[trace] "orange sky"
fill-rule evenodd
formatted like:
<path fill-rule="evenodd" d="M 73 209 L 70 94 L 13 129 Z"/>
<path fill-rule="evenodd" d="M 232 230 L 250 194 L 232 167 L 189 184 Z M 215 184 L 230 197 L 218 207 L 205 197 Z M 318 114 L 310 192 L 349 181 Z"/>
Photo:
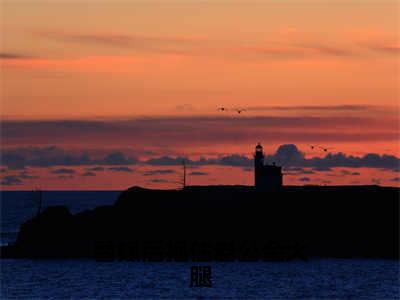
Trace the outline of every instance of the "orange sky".
<path fill-rule="evenodd" d="M 218 105 L 248 106 L 271 105 L 297 105 L 366 104 L 397 105 L 399 76 L 398 1 L 281 1 L 264 1 L 250 4 L 245 1 L 183 4 L 171 1 L 161 1 L 145 4 L 141 1 L 72 1 L 68 4 L 49 1 L 18 1 L 2 1 L 2 52 L 10 55 L 9 59 L 2 59 L 2 115 L 30 117 L 72 117 L 169 114 L 177 114 L 177 106 L 189 105 L 202 113 L 213 112 Z"/>
<path fill-rule="evenodd" d="M 257 141 L 267 143 L 271 154 L 280 144 L 295 143 L 307 154 L 320 156 L 325 154 L 310 151 L 309 144 L 333 145 L 335 151 L 355 155 L 371 152 L 399 155 L 399 70 L 400 66 L 399 1 L 256 1 L 215 1 L 211 2 L 173 1 L 57 1 L 39 0 L 33 1 L 1 0 L 0 78 L 1 116 L 4 122 L 20 121 L 19 125 L 6 123 L 2 141 L 2 148 L 57 145 L 69 149 L 101 149 L 112 148 L 143 153 L 148 150 L 162 154 L 206 155 L 212 153 L 239 153 L 248 155 Z M 51 130 L 53 123 L 45 130 L 36 123 L 25 136 L 28 129 L 15 129 L 27 120 L 74 120 L 75 131 Z M 80 121 L 106 120 L 97 132 L 77 126 Z M 232 118 L 233 122 L 217 120 L 212 124 L 205 118 L 222 116 L 216 110 L 221 105 L 231 109 L 224 117 Z M 139 122 L 144 118 L 153 118 L 157 124 L 164 124 L 160 117 L 169 120 L 168 124 L 150 127 Z M 140 120 L 121 129 L 115 122 L 127 120 Z M 235 115 L 234 108 L 246 108 L 244 115 Z M 270 118 L 289 118 L 278 124 Z M 86 186 L 99 186 L 101 182 L 97 179 Z M 227 135 L 212 133 L 216 128 Z M 321 118 L 319 123 L 306 118 Z M 236 140 L 232 134 L 241 132 Z M 150 133 L 146 140 L 143 132 Z"/>

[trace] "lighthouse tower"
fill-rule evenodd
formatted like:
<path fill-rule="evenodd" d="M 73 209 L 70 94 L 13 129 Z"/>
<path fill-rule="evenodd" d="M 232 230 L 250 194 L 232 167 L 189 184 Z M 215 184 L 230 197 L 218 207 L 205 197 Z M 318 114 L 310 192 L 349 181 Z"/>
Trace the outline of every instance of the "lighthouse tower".
<path fill-rule="evenodd" d="M 264 165 L 264 157 L 263 148 L 260 143 L 258 143 L 255 148 L 254 159 L 254 165 L 255 181 L 255 185 L 256 187 L 260 187 L 262 184 L 262 176 Z"/>
<path fill-rule="evenodd" d="M 281 189 L 283 180 L 282 169 L 280 166 L 276 166 L 274 162 L 272 165 L 264 164 L 264 155 L 263 148 L 259 142 L 255 148 L 254 159 L 254 166 L 255 186 L 256 190 L 261 191 L 277 191 Z"/>

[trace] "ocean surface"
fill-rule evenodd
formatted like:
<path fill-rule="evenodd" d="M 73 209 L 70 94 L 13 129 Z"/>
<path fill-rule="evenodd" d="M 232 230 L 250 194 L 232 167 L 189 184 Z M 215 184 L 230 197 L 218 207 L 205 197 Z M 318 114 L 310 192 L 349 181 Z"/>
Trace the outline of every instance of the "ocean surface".
<path fill-rule="evenodd" d="M 349 299 L 400 299 L 399 262 L 387 260 L 347 259 L 312 259 L 308 261 L 240 263 L 148 263 L 124 262 L 98 263 L 92 260 L 17 260 L 7 259 L 1 261 L 1 299 L 51 298 L 55 299 L 82 298 L 206 298 L 308 299 Z M 1 243 L 6 244 L 14 241 L 20 224 L 31 217 L 36 213 L 35 194 L 31 192 L 3 192 L 1 194 Z M 113 204 L 120 192 L 116 191 L 67 191 L 51 191 L 43 193 L 43 205 L 67 205 L 72 213 L 102 205 Z M 212 275 L 212 287 L 190 288 L 190 267 L 194 265 L 211 265 Z"/>

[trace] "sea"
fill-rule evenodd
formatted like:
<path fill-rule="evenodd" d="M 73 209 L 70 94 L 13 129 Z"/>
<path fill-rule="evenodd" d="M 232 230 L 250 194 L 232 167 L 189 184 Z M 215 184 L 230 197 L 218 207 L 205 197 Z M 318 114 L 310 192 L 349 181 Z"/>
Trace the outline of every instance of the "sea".
<path fill-rule="evenodd" d="M 63 260 L 54 260 L 6 259 L 0 260 L 1 265 L 1 299 L 105 299 L 141 299 L 148 298 L 221 299 L 225 298 L 244 299 L 400 299 L 400 266 L 398 261 L 377 259 L 337 259 L 315 258 L 307 261 L 237 263 L 197 263 L 193 262 L 179 263 L 168 262 L 162 263 L 119 262 L 98 262 L 89 259 Z M 37 211 L 37 193 L 26 191 L 1 191 L 1 245 L 15 241 L 20 224 L 34 216 Z M 43 207 L 54 205 L 66 205 L 73 214 L 100 205 L 106 205 L 114 203 L 121 191 L 44 191 L 42 195 Z M 211 268 L 211 287 L 190 287 L 192 266 L 205 266 Z"/>

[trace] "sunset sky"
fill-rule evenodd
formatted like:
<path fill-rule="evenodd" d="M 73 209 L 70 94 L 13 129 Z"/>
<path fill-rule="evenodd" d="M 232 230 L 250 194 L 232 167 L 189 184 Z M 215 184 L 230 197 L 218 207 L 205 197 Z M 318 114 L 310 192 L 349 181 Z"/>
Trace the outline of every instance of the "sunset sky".
<path fill-rule="evenodd" d="M 301 0 L 281 1 L 101 1 L 0 0 L 0 96 L 2 164 L 1 175 L 2 189 L 31 189 L 35 187 L 46 189 L 123 189 L 133 185 L 168 188 L 180 187 L 182 157 L 188 160 L 188 184 L 253 184 L 251 155 L 257 142 L 261 142 L 270 161 L 278 161 L 285 169 L 284 184 L 375 184 L 399 186 L 399 129 L 400 40 L 399 21 L 400 1 L 305 1 Z M 222 106 L 229 109 L 223 112 L 216 110 Z M 234 109 L 246 109 L 240 115 Z"/>

